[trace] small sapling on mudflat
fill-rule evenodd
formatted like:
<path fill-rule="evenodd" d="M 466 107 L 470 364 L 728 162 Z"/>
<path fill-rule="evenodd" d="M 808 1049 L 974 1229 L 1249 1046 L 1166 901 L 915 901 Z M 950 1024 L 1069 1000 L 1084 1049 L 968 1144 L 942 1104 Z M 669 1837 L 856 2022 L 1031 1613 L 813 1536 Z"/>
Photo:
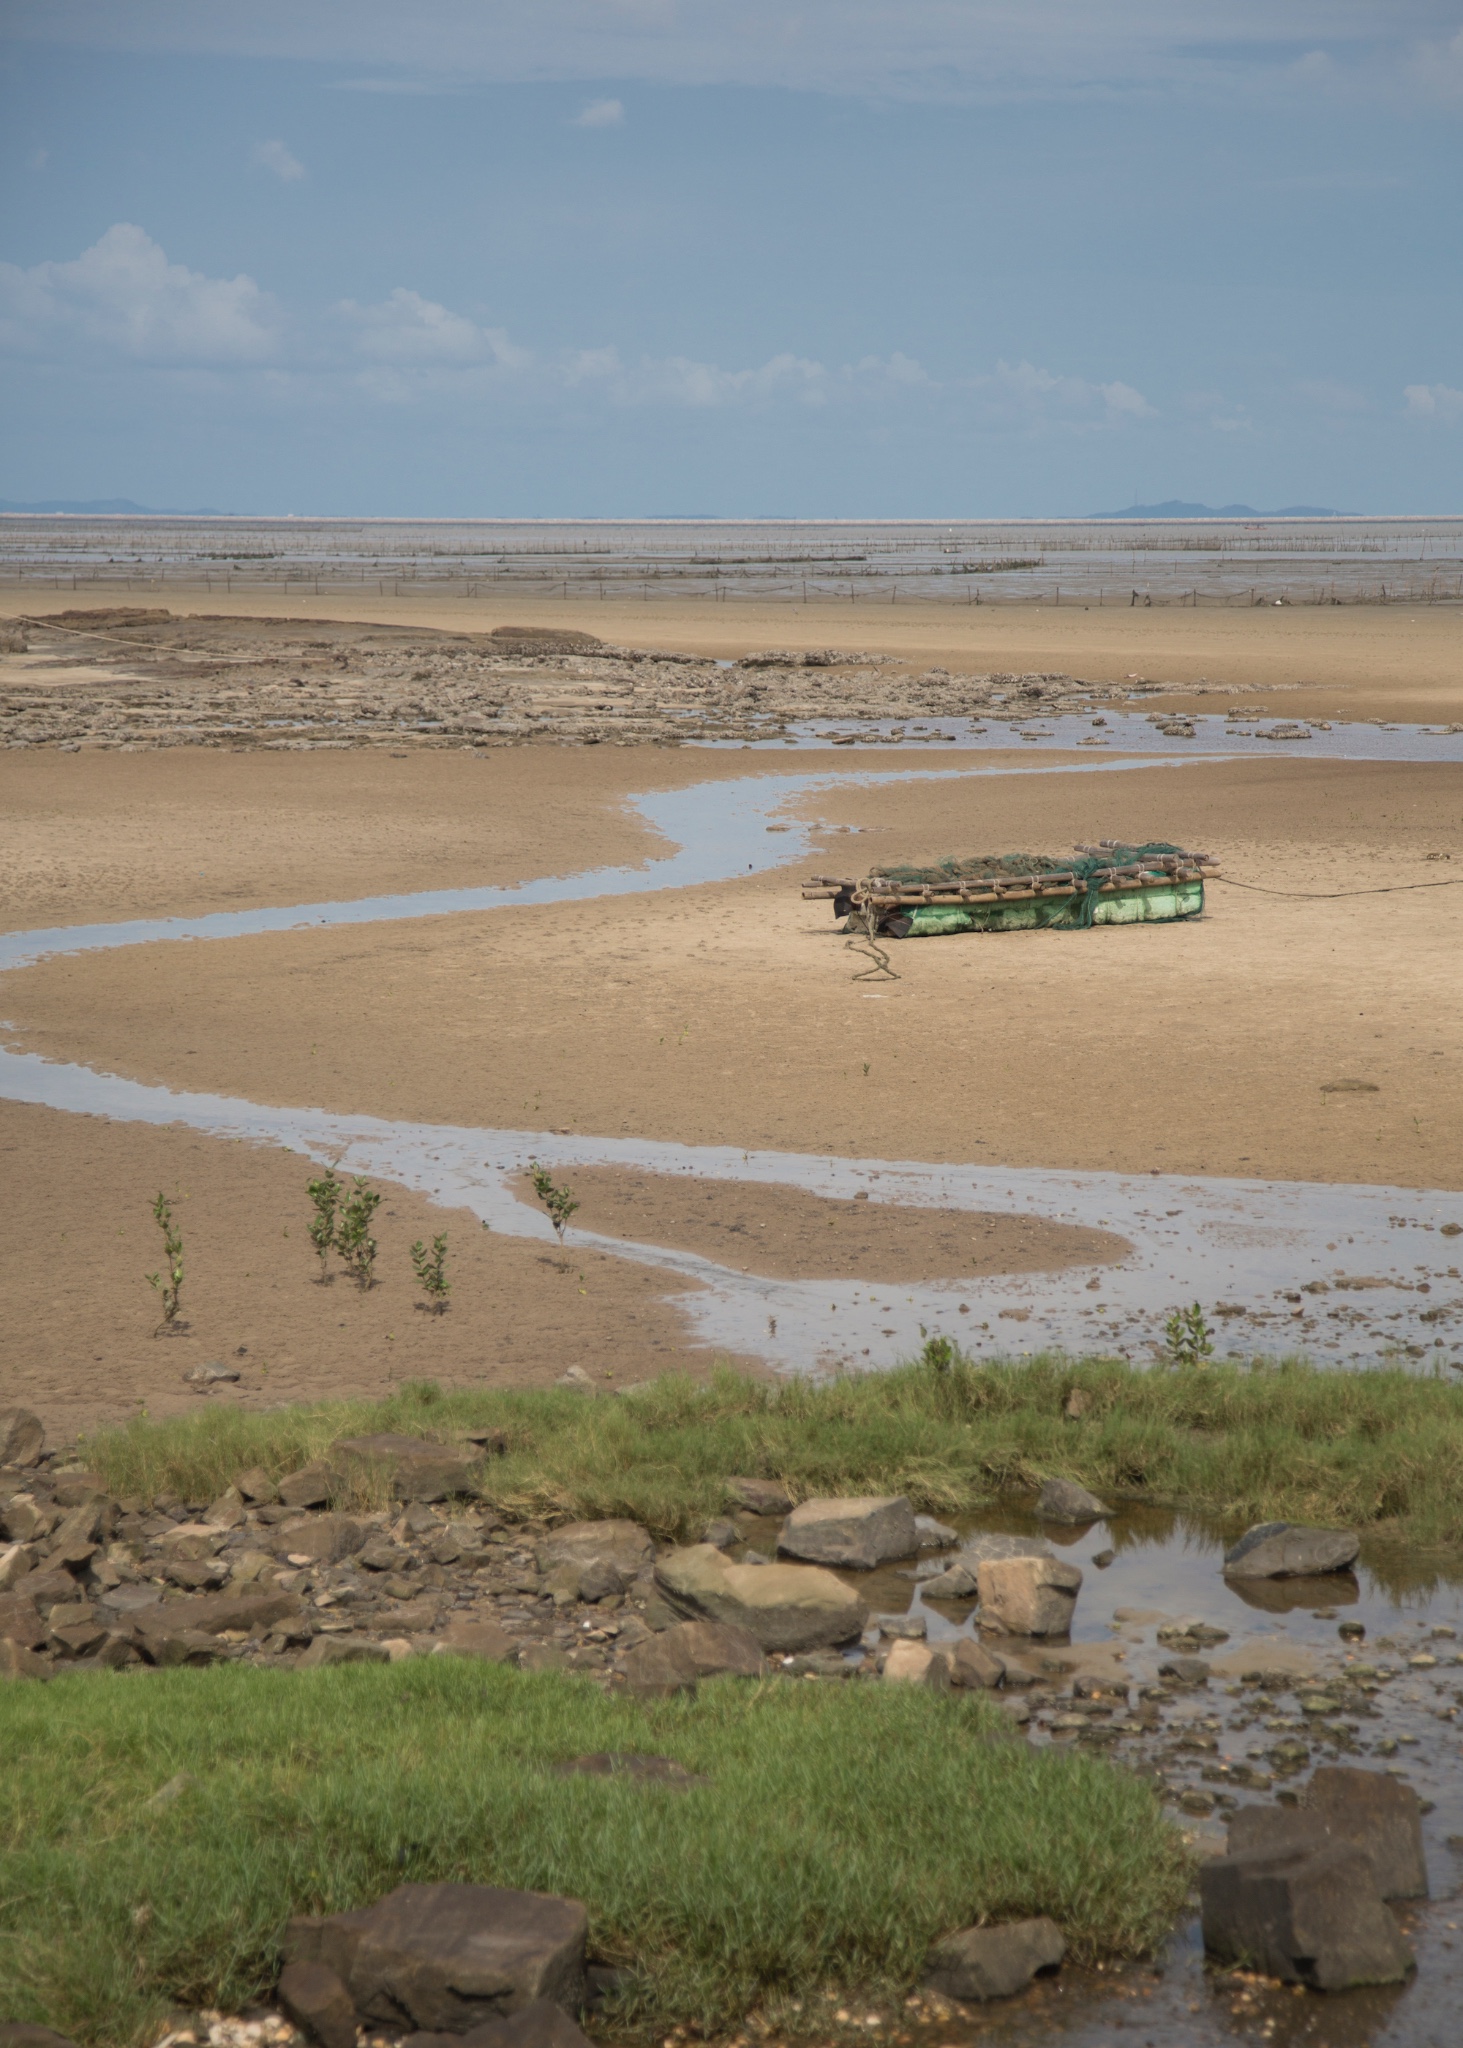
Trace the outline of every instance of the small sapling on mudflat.
<path fill-rule="evenodd" d="M 160 1296 L 163 1320 L 160 1329 L 173 1325 L 179 1310 L 182 1284 L 184 1279 L 183 1240 L 173 1221 L 171 1206 L 163 1192 L 159 1191 L 152 1209 L 153 1217 L 163 1234 L 167 1276 L 160 1272 L 147 1275 L 148 1282 Z"/>
<path fill-rule="evenodd" d="M 1213 1356 L 1213 1338 L 1198 1302 L 1187 1309 L 1175 1309 L 1165 1323 L 1165 1362 L 1177 1367 L 1203 1365 Z"/>
<path fill-rule="evenodd" d="M 436 1314 L 444 1313 L 449 1305 L 447 1298 L 451 1284 L 445 1276 L 445 1263 L 448 1239 L 445 1233 L 432 1238 L 430 1250 L 419 1240 L 412 1245 L 410 1252 L 413 1267 L 418 1283 L 427 1295 L 426 1307 Z"/>
<path fill-rule="evenodd" d="M 382 1198 L 361 1176 L 353 1176 L 351 1188 L 340 1201 L 335 1230 L 334 1245 L 348 1271 L 364 1291 L 374 1284 L 374 1263 L 378 1247 L 375 1239 L 370 1233 L 371 1220 Z"/>
<path fill-rule="evenodd" d="M 536 1195 L 545 1209 L 562 1246 L 569 1220 L 580 1206 L 568 1188 L 556 1185 L 548 1171 L 533 1159 L 530 1164 L 532 1184 Z"/>
<path fill-rule="evenodd" d="M 333 1277 L 328 1268 L 329 1254 L 335 1246 L 337 1214 L 343 1192 L 341 1183 L 331 1167 L 327 1169 L 324 1175 L 308 1182 L 307 1192 L 315 1212 L 308 1226 L 309 1237 L 320 1261 L 320 1283 L 326 1285 Z"/>

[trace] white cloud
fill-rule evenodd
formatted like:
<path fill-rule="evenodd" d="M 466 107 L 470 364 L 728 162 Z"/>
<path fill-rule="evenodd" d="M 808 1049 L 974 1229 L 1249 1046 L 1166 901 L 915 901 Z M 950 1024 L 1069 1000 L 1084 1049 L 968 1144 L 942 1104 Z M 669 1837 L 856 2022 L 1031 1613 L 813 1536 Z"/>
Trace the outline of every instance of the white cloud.
<path fill-rule="evenodd" d="M 1408 385 L 1404 391 L 1407 412 L 1414 417 L 1435 420 L 1447 425 L 1456 425 L 1463 421 L 1463 391 L 1440 383 L 1430 385 Z"/>
<path fill-rule="evenodd" d="M 1366 90 L 1448 91 L 1458 20 L 1455 0 L 1165 0 L 802 0 L 793 8 L 784 0 L 419 0 L 409 9 L 389 0 L 183 0 L 8 0 L 7 25 L 12 34 L 81 45 L 292 58 L 454 80 L 602 82 L 636 79 L 680 85 L 737 84 L 903 98 L 960 99 L 1192 87 L 1222 93 L 1277 90 L 1310 97 L 1319 78 Z"/>
<path fill-rule="evenodd" d="M 366 307 L 345 300 L 339 311 L 356 327 L 356 346 L 360 353 L 380 361 L 403 365 L 467 365 L 495 363 L 511 369 L 528 369 L 534 360 L 530 352 L 514 347 L 503 328 L 487 328 L 409 289 L 397 288 L 387 300 Z"/>
<path fill-rule="evenodd" d="M 1121 381 L 1098 383 L 1049 371 L 1024 360 L 1014 365 L 1001 361 L 991 376 L 974 379 L 977 387 L 985 387 L 995 411 L 1031 422 L 1088 430 L 1156 416 L 1155 409 L 1133 386 Z"/>
<path fill-rule="evenodd" d="M 305 167 L 293 154 L 282 140 L 276 138 L 260 142 L 252 153 L 255 164 L 270 171 L 283 182 L 293 182 L 305 177 Z"/>
<path fill-rule="evenodd" d="M 248 275 L 214 279 L 169 261 L 164 251 L 139 226 L 119 222 L 73 262 L 44 262 L 27 270 L 0 262 L 0 346 L 15 352 L 55 357 L 101 352 L 145 362 L 201 365 L 256 364 L 276 354 L 281 321 L 273 302 Z"/>
<path fill-rule="evenodd" d="M 574 119 L 572 125 L 583 128 L 592 129 L 622 125 L 625 117 L 623 104 L 618 98 L 607 98 L 589 102 Z"/>

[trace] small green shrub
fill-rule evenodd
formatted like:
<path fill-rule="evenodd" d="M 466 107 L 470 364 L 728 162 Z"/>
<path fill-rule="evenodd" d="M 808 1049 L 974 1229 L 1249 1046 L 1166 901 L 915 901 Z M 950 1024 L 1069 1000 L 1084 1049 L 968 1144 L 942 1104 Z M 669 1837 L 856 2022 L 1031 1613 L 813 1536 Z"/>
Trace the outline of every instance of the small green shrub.
<path fill-rule="evenodd" d="M 370 1224 L 382 1197 L 360 1176 L 353 1176 L 351 1187 L 340 1202 L 334 1240 L 335 1247 L 348 1271 L 364 1291 L 374 1285 L 374 1264 L 378 1248 L 377 1242 L 370 1232 Z"/>
<path fill-rule="evenodd" d="M 1175 1309 L 1165 1323 L 1165 1361 L 1174 1367 L 1202 1365 L 1213 1356 L 1213 1338 L 1202 1312 L 1200 1304 L 1196 1302 L 1187 1309 Z"/>
<path fill-rule="evenodd" d="M 444 1273 L 448 1239 L 445 1233 L 433 1237 L 429 1251 L 420 1239 L 411 1246 L 410 1254 L 417 1281 L 427 1296 L 427 1306 L 433 1313 L 442 1314 L 447 1308 L 451 1284 Z"/>
<path fill-rule="evenodd" d="M 163 1235 L 167 1271 L 147 1275 L 148 1282 L 160 1297 L 163 1319 L 159 1329 L 170 1326 L 175 1320 L 179 1310 L 184 1273 L 182 1236 L 173 1221 L 171 1205 L 160 1189 L 151 1212 Z"/>
<path fill-rule="evenodd" d="M 569 1219 L 580 1205 L 573 1197 L 569 1188 L 556 1185 L 548 1171 L 535 1160 L 530 1162 L 531 1177 L 535 1193 L 545 1209 L 562 1246 Z"/>
<path fill-rule="evenodd" d="M 320 1177 L 307 1182 L 307 1192 L 315 1212 L 308 1227 L 308 1233 L 320 1262 L 320 1282 L 325 1285 L 332 1277 L 328 1267 L 329 1254 L 336 1245 L 337 1214 L 343 1190 L 332 1166 Z"/>

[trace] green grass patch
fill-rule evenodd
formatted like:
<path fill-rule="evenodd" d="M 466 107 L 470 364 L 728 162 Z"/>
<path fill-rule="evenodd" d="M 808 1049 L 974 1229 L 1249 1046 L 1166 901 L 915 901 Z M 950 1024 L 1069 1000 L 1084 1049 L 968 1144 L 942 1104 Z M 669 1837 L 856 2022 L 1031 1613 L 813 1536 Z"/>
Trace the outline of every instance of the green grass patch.
<path fill-rule="evenodd" d="M 1421 1545 L 1463 1541 L 1463 1385 L 1395 1370 L 1325 1371 L 1300 1363 L 1137 1370 L 1120 1361 L 1047 1358 L 980 1366 L 933 1344 L 923 1359 L 893 1372 L 770 1385 L 723 1371 L 706 1387 L 672 1374 L 629 1398 L 591 1397 L 567 1391 L 442 1391 L 431 1383 L 408 1384 L 387 1402 L 328 1402 L 256 1414 L 220 1406 L 175 1421 L 141 1421 L 97 1433 L 83 1453 L 117 1493 L 209 1501 L 244 1467 L 260 1464 L 276 1475 L 324 1452 L 337 1435 L 387 1429 L 455 1439 L 476 1426 L 504 1429 L 510 1449 L 489 1466 L 487 1498 L 509 1515 L 632 1516 L 663 1537 L 689 1534 L 725 1507 L 724 1477 L 739 1474 L 780 1478 L 794 1495 L 905 1491 L 923 1511 L 968 1512 L 1052 1476 L 1070 1476 L 1120 1504 L 1175 1505 L 1244 1523 L 1283 1518 L 1375 1529 Z M 1089 1404 L 1076 1422 L 1062 1412 L 1074 1388 Z"/>
<path fill-rule="evenodd" d="M 715 2029 L 830 1986 L 878 1998 L 910 1985 L 932 1937 L 977 1918 L 1051 1914 L 1082 1958 L 1148 1952 L 1183 1906 L 1186 1856 L 1150 1788 L 1095 1757 L 1029 1748 L 985 1701 L 889 1685 L 720 1681 L 689 1700 L 610 1699 L 582 1680 L 441 1659 L 293 1674 L 239 1667 L 73 1678 L 0 1691 L 0 2016 L 37 2020 L 100 2048 L 142 2043 L 173 2004 L 237 2009 L 270 1989 L 288 1916 L 367 1905 L 402 1881 L 478 1881 L 569 1894 L 589 1906 L 592 1955 L 634 1968 L 636 1986 L 619 2017 L 639 2030 L 680 2022 Z M 553 1773 L 552 1764 L 603 1749 L 668 1755 L 712 1782 L 684 1793 Z M 181 1770 L 194 1782 L 162 1806 L 148 1803 Z"/>

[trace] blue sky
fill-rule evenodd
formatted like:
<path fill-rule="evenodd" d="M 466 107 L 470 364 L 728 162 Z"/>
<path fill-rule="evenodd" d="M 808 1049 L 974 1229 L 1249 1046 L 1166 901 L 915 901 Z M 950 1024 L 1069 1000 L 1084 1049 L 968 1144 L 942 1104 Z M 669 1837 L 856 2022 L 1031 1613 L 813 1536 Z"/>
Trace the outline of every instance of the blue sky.
<path fill-rule="evenodd" d="M 110 498 L 259 512 L 428 515 L 1069 516 L 1162 497 L 1456 513 L 1463 448 L 1463 0 L 762 0 L 159 0 L 10 0 L 0 58 L 0 498 Z"/>

